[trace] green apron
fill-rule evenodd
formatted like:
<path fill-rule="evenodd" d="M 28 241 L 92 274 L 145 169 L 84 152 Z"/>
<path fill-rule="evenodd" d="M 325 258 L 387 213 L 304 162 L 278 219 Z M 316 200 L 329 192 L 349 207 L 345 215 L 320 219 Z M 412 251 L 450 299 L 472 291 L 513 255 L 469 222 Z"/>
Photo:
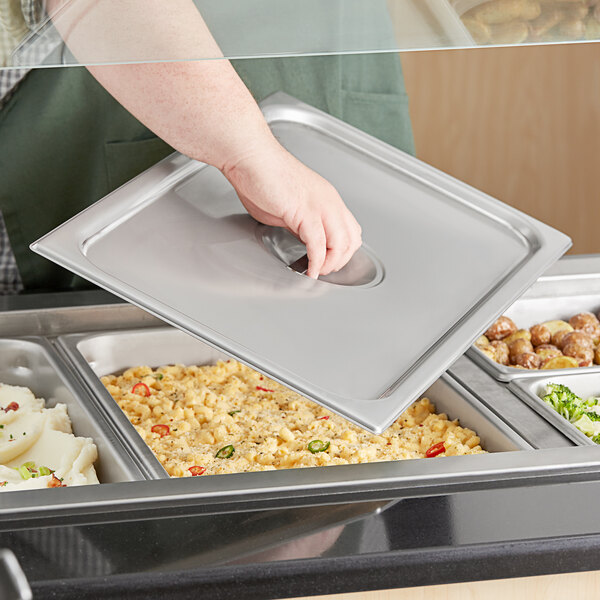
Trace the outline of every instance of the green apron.
<path fill-rule="evenodd" d="M 71 290 L 92 287 L 89 283 L 31 252 L 29 244 L 169 154 L 172 149 L 129 114 L 81 67 L 32 70 L 0 114 L 0 205 L 26 292 Z M 395 54 L 241 60 L 235 62 L 235 67 L 258 101 L 276 91 L 284 91 L 408 152 L 414 151 L 406 97 L 399 59 Z"/>

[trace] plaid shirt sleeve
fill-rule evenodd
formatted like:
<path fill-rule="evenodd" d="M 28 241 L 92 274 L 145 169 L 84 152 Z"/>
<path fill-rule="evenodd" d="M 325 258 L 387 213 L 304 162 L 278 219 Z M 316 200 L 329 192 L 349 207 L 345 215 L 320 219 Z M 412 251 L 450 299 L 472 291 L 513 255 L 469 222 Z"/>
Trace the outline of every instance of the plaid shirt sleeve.
<path fill-rule="evenodd" d="M 9 56 L 13 49 L 15 41 L 13 36 L 8 35 L 3 15 L 15 14 L 14 10 L 20 5 L 23 25 L 21 29 L 24 36 L 35 30 L 45 16 L 45 0 L 0 0 L 0 50 L 4 50 L 0 56 Z M 17 294 L 24 289 L 17 264 L 1 212 L 0 213 L 0 295 Z M 11 97 L 20 81 L 26 76 L 30 69 L 1 68 L 6 66 L 0 60 L 0 111 Z"/>
<path fill-rule="evenodd" d="M 14 39 L 7 35 L 3 18 L 3 13 L 9 14 L 15 12 L 15 8 L 20 8 L 23 22 L 23 30 L 24 36 L 35 30 L 38 25 L 42 22 L 45 16 L 45 0 L 0 0 L 0 44 L 3 48 L 2 54 L 8 57 L 14 48 Z M 9 68 L 1 68 L 8 66 L 0 63 L 0 111 L 7 102 L 18 84 L 26 75 L 30 69 L 23 68 L 19 69 Z"/>

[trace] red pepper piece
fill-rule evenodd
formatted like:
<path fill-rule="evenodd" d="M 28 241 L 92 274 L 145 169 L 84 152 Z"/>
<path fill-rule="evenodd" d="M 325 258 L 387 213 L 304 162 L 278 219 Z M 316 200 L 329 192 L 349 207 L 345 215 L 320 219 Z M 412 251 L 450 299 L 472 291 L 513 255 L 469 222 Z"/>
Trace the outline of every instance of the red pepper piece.
<path fill-rule="evenodd" d="M 6 406 L 4 410 L 6 412 L 19 410 L 19 404 L 16 402 L 12 402 Z"/>
<path fill-rule="evenodd" d="M 151 430 L 153 433 L 157 433 L 161 437 L 163 437 L 170 434 L 170 429 L 168 425 L 162 424 L 158 424 L 153 426 L 152 426 Z"/>
<path fill-rule="evenodd" d="M 441 442 L 437 443 L 432 446 L 426 451 L 425 456 L 429 458 L 437 456 L 440 454 L 444 453 L 446 450 L 444 444 L 444 442 Z"/>
<path fill-rule="evenodd" d="M 191 472 L 192 476 L 199 476 L 203 474 L 206 470 L 206 468 L 198 466 L 193 466 L 188 469 Z"/>
<path fill-rule="evenodd" d="M 256 389 L 260 391 L 267 392 L 274 392 L 274 390 L 269 389 L 258 386 L 256 386 Z"/>
<path fill-rule="evenodd" d="M 52 474 L 52 479 L 48 482 L 47 487 L 53 488 L 60 487 L 67 487 L 56 475 Z"/>
<path fill-rule="evenodd" d="M 330 417 L 328 416 L 322 416 L 324 417 L 320 417 L 316 420 L 329 420 Z"/>
<path fill-rule="evenodd" d="M 150 388 L 144 383 L 143 382 L 139 382 L 133 386 L 131 390 L 132 393 L 140 395 L 145 397 L 149 397 L 151 394 Z"/>

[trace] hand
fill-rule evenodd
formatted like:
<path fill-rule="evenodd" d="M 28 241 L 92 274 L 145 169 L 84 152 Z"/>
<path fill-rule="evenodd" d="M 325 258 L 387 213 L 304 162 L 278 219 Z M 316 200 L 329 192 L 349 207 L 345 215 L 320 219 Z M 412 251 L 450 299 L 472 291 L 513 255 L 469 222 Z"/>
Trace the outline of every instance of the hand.
<path fill-rule="evenodd" d="M 346 265 L 361 244 L 361 228 L 342 200 L 335 188 L 326 180 L 299 161 L 274 140 L 273 142 L 250 150 L 232 164 L 224 167 L 223 172 L 234 187 L 242 203 L 251 216 L 264 224 L 286 228 L 306 245 L 309 264 L 307 275 L 313 278 L 339 270 Z"/>

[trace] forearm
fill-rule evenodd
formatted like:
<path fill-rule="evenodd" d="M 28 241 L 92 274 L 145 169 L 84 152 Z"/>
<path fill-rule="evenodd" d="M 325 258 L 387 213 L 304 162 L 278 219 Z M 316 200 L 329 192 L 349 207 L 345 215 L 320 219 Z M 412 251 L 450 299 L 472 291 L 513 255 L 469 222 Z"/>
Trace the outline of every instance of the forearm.
<path fill-rule="evenodd" d="M 257 147 L 276 143 L 251 95 L 229 62 L 223 56 L 192 0 L 79 0 L 55 17 L 55 25 L 78 60 L 83 63 L 124 59 L 140 60 L 214 57 L 210 60 L 203 60 L 88 67 L 92 74 L 119 102 L 156 134 L 182 153 L 222 169 L 237 162 Z"/>

